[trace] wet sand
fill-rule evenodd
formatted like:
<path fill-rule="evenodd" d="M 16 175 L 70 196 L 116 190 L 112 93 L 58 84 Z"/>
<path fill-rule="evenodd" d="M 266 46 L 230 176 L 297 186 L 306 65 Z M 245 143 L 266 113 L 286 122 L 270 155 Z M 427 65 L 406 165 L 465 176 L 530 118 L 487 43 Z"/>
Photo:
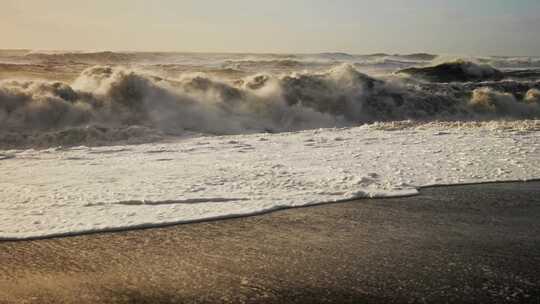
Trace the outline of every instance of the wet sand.
<path fill-rule="evenodd" d="M 0 303 L 330 303 L 540 303 L 540 182 L 443 187 L 423 189 L 419 197 L 365 200 L 306 208 L 284 210 L 259 216 L 160 228 L 31 241 L 0 242 Z"/>

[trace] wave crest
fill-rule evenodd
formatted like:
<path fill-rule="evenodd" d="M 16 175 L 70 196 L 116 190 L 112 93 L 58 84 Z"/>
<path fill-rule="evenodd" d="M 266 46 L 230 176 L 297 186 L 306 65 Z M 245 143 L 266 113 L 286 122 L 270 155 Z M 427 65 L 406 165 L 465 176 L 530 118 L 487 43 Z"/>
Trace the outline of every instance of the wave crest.
<path fill-rule="evenodd" d="M 461 60 L 454 60 L 456 61 L 447 62 L 433 66 L 417 68 L 409 68 L 398 71 L 397 74 L 405 74 L 417 77 L 434 82 L 463 82 L 474 81 L 497 80 L 504 78 L 504 74 L 500 71 L 486 64 L 478 64 L 473 62 Z"/>
<path fill-rule="evenodd" d="M 513 94 L 499 92 L 489 88 L 486 87 L 482 88 L 474 89 L 470 103 L 471 107 L 477 112 L 482 113 L 488 113 L 499 116 L 510 115 L 523 116 L 532 115 L 533 117 L 538 114 L 540 109 L 536 104 L 519 102 L 516 99 Z"/>

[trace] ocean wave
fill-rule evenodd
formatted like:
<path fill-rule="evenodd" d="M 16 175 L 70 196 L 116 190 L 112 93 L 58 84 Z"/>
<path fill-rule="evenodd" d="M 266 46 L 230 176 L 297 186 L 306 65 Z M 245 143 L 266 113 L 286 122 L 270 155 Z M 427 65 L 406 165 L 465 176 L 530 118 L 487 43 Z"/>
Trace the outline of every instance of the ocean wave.
<path fill-rule="evenodd" d="M 235 69 L 240 70 L 255 70 L 259 71 L 268 69 L 281 71 L 279 70 L 296 69 L 309 68 L 313 67 L 326 66 L 333 64 L 335 62 L 310 61 L 306 61 L 287 59 L 271 60 L 265 59 L 259 60 L 255 60 L 228 60 L 224 62 L 223 67 Z"/>
<path fill-rule="evenodd" d="M 432 61 L 439 57 L 440 56 L 432 54 L 424 53 L 414 53 L 412 54 L 408 54 L 402 55 L 404 54 L 398 54 L 394 55 L 395 57 L 404 59 L 408 60 L 427 61 Z"/>
<path fill-rule="evenodd" d="M 425 53 L 405 54 L 390 54 L 380 53 L 364 55 L 356 55 L 344 53 L 293 54 L 225 54 L 215 53 L 211 54 L 199 53 L 137 52 L 121 52 L 103 51 L 87 52 L 39 51 L 0 51 L 0 58 L 6 61 L 48 64 L 66 64 L 79 63 L 96 65 L 101 64 L 117 64 L 121 65 L 146 63 L 161 64 L 181 64 L 207 66 L 213 66 L 230 64 L 263 65 L 282 66 L 286 67 L 317 64 L 348 63 L 369 63 L 376 64 L 377 62 L 392 61 L 415 63 L 430 62 L 439 56 Z"/>
<path fill-rule="evenodd" d="M 521 69 L 540 68 L 540 58 L 536 57 L 488 57 L 486 58 L 478 58 L 477 60 L 482 63 L 488 64 L 497 68 L 502 69 Z"/>
<path fill-rule="evenodd" d="M 504 71 L 505 77 L 505 78 L 516 79 L 532 79 L 532 80 L 536 79 L 540 79 L 540 69 L 518 69 L 520 70 L 516 70 Z"/>
<path fill-rule="evenodd" d="M 73 62 L 96 63 L 127 63 L 136 60 L 138 56 L 136 53 L 122 53 L 106 51 L 104 52 L 83 52 L 79 53 L 77 52 L 55 53 L 38 53 L 32 52 L 24 55 L 25 59 L 33 61 L 50 62 Z"/>
<path fill-rule="evenodd" d="M 465 82 L 494 81 L 505 79 L 532 80 L 536 80 L 540 79 L 540 69 L 525 65 L 529 68 L 498 69 L 490 64 L 484 63 L 487 60 L 473 59 L 468 60 L 462 59 L 451 60 L 428 66 L 417 66 L 398 70 L 395 74 L 404 74 L 432 82 L 440 82 L 444 83 L 453 82 Z"/>
<path fill-rule="evenodd" d="M 412 61 L 399 60 L 394 58 L 390 58 L 382 57 L 384 58 L 379 58 L 360 60 L 355 61 L 354 66 L 360 69 L 369 68 L 382 69 L 394 71 L 395 70 L 403 69 L 415 66 L 425 65 L 426 63 L 422 62 Z"/>
<path fill-rule="evenodd" d="M 321 53 L 316 55 L 321 58 L 325 58 L 329 60 L 338 61 L 353 62 L 357 60 L 362 61 L 368 59 L 383 59 L 385 58 L 397 60 L 416 61 L 431 61 L 437 58 L 439 56 L 433 54 L 423 53 L 401 54 L 376 53 L 364 55 L 355 55 L 344 53 Z"/>
<path fill-rule="evenodd" d="M 475 81 L 500 80 L 504 78 L 504 74 L 500 71 L 486 64 L 478 64 L 473 62 L 462 60 L 454 60 L 456 61 L 445 62 L 434 66 L 422 67 L 416 67 L 404 69 L 397 72 L 399 74 L 405 74 L 434 82 L 464 82 Z"/>
<path fill-rule="evenodd" d="M 508 117 L 523 118 L 540 118 L 540 105 L 538 101 L 538 83 L 508 82 L 501 93 L 484 82 L 481 86 L 424 84 L 394 80 L 381 80 L 363 74 L 350 65 L 341 65 L 324 72 L 293 73 L 281 76 L 266 74 L 257 74 L 231 82 L 201 74 L 185 74 L 178 78 L 167 78 L 140 70 L 132 70 L 119 67 L 97 66 L 85 70 L 73 83 L 11 80 L 0 82 L 0 128 L 4 133 L 31 134 L 57 131 L 88 126 L 103 126 L 107 128 L 120 129 L 132 126 L 141 126 L 167 134 L 177 135 L 187 131 L 210 134 L 235 134 L 261 132 L 281 132 L 326 127 L 340 127 L 380 121 L 391 121 L 408 119 L 425 120 L 450 119 L 492 119 Z"/>

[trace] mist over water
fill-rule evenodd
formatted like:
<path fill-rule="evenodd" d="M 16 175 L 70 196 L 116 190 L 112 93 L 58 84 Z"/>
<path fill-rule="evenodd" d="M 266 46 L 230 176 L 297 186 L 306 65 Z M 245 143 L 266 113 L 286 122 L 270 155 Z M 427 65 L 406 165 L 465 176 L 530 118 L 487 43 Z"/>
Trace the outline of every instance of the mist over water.
<path fill-rule="evenodd" d="M 0 147 L 10 147 L 89 144 L 127 140 L 151 140 L 190 133 L 199 133 L 212 135 L 266 132 L 281 132 L 328 127 L 342 127 L 382 121 L 417 120 L 422 121 L 445 120 L 536 119 L 540 116 L 540 81 L 537 58 L 470 58 L 466 60 L 441 60 L 439 56 L 427 54 L 393 55 L 384 54 L 358 55 L 331 53 L 308 55 L 192 54 L 160 53 L 62 53 L 14 52 L 0 52 Z"/>

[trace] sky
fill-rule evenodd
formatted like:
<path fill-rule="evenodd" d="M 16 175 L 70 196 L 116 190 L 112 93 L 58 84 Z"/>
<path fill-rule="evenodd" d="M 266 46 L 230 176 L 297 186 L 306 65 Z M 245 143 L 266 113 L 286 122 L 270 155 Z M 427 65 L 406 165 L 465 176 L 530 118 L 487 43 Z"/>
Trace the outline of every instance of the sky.
<path fill-rule="evenodd" d="M 19 48 L 45 50 L 169 51 L 295 53 L 342 52 L 361 54 L 379 52 L 398 53 L 428 52 L 441 54 L 472 55 L 540 55 L 540 0 L 273 0 L 43 0 L 0 0 L 0 33 L 2 49 Z"/>

